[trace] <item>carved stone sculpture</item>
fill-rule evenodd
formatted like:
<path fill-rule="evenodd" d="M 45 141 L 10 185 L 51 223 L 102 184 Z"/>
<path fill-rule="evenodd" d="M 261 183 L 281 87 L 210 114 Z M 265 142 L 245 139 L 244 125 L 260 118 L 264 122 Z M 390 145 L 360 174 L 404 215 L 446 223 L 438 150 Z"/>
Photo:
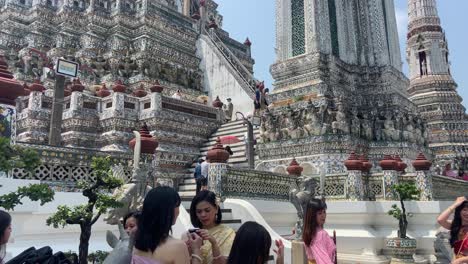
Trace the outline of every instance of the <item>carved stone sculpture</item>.
<path fill-rule="evenodd" d="M 340 104 L 342 103 L 338 104 L 338 108 L 335 114 L 335 121 L 332 122 L 332 127 L 334 135 L 335 134 L 341 133 L 342 134 L 349 134 L 350 132 L 349 124 L 347 118 L 347 117 L 342 104 Z"/>
<path fill-rule="evenodd" d="M 138 131 L 134 131 L 136 139 L 136 143 L 134 151 L 134 166 L 131 181 L 115 191 L 113 195 L 123 206 L 119 208 L 116 208 L 110 211 L 106 219 L 107 223 L 113 225 L 118 224 L 121 218 L 127 214 L 132 211 L 136 211 L 140 209 L 143 203 L 144 199 L 146 195 L 151 189 L 146 182 L 146 178 L 148 174 L 149 168 L 147 164 L 139 164 L 140 159 L 141 147 L 141 136 Z"/>
<path fill-rule="evenodd" d="M 103 264 L 127 264 L 131 262 L 132 255 L 134 243 L 134 238 L 130 236 L 125 232 L 124 228 L 121 223 L 118 224 L 119 230 L 120 239 L 117 238 L 111 231 L 107 231 L 106 235 L 106 239 L 108 244 L 113 249 L 103 262 Z"/>
<path fill-rule="evenodd" d="M 311 177 L 299 177 L 296 186 L 292 186 L 289 194 L 289 198 L 290 202 L 294 205 L 297 211 L 298 220 L 295 225 L 296 233 L 296 238 L 301 238 L 302 234 L 305 212 L 306 214 L 307 205 L 311 199 L 315 197 L 315 192 L 316 184 L 315 180 Z"/>

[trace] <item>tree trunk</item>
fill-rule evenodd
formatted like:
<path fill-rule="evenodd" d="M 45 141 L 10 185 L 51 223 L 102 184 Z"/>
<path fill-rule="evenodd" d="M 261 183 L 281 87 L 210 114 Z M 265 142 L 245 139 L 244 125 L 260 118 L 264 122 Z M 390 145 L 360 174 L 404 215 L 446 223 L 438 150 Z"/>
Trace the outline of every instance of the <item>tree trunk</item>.
<path fill-rule="evenodd" d="M 79 263 L 82 264 L 87 264 L 89 242 L 91 235 L 91 229 L 92 225 L 88 222 L 80 225 L 81 229 L 80 239 L 79 250 Z"/>
<path fill-rule="evenodd" d="M 400 230 L 400 238 L 407 238 L 407 234 L 406 236 L 408 223 L 406 216 L 406 210 L 404 204 L 404 203 L 401 199 L 400 204 L 401 202 L 402 212 L 402 216 L 399 222 Z"/>

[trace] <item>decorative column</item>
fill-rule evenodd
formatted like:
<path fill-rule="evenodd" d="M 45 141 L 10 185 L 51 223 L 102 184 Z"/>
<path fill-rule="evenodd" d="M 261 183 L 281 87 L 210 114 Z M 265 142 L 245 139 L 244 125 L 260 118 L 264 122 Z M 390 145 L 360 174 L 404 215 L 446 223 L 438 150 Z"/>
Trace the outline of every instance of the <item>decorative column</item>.
<path fill-rule="evenodd" d="M 398 184 L 398 177 L 399 175 L 397 171 L 397 166 L 398 162 L 395 160 L 389 155 L 385 155 L 383 159 L 379 163 L 379 164 L 383 171 L 383 187 L 384 199 L 387 200 L 398 200 L 398 198 L 396 194 L 392 188 L 394 185 Z"/>
<path fill-rule="evenodd" d="M 222 202 L 226 199 L 223 196 L 222 182 L 222 178 L 227 172 L 228 164 L 227 166 L 227 161 L 229 157 L 229 153 L 226 151 L 221 143 L 219 138 L 218 138 L 215 145 L 212 149 L 208 151 L 206 158 L 209 163 L 208 180 L 208 186 L 209 190 L 215 193 L 220 202 Z"/>
<path fill-rule="evenodd" d="M 162 110 L 162 92 L 164 88 L 164 87 L 160 85 L 159 81 L 156 81 L 154 85 L 151 88 L 150 86 L 151 96 L 150 94 L 151 102 L 151 108 L 149 108 L 153 111 L 158 111 Z"/>
<path fill-rule="evenodd" d="M 123 83 L 119 80 L 113 85 L 112 90 L 114 91 L 113 98 L 113 116 L 116 117 L 124 117 L 124 108 L 125 96 L 126 86 L 122 84 Z"/>
<path fill-rule="evenodd" d="M 31 90 L 28 105 L 28 109 L 33 110 L 40 110 L 42 107 L 42 100 L 43 92 L 47 89 L 41 84 L 39 80 L 35 80 L 35 82 L 28 88 Z"/>
<path fill-rule="evenodd" d="M 78 110 L 82 108 L 83 101 L 83 97 L 82 92 L 83 92 L 85 88 L 81 83 L 79 79 L 74 79 L 72 84 L 70 90 L 71 88 L 70 106 L 70 110 L 74 111 Z"/>
<path fill-rule="evenodd" d="M 362 178 L 363 162 L 358 158 L 354 152 L 352 152 L 348 159 L 344 163 L 344 164 L 348 171 L 348 176 L 346 182 L 346 199 L 353 201 L 360 201 L 364 200 L 364 187 Z"/>
<path fill-rule="evenodd" d="M 420 201 L 429 201 L 433 200 L 433 195 L 432 176 L 430 170 L 431 165 L 432 167 L 432 162 L 426 159 L 423 153 L 420 153 L 415 161 L 412 162 L 413 167 L 415 168 L 416 174 L 416 183 L 417 187 L 420 192 Z"/>
<path fill-rule="evenodd" d="M 370 187 L 370 171 L 372 167 L 372 164 L 364 154 L 360 156 L 360 160 L 362 163 L 362 168 L 361 170 L 362 172 L 364 192 L 364 200 L 374 200 L 374 195 L 372 190 Z"/>
<path fill-rule="evenodd" d="M 140 154 L 154 155 L 155 151 L 158 146 L 158 141 L 152 137 L 145 122 L 139 131 L 139 135 L 134 131 L 136 137 L 129 141 L 129 147 L 134 150 L 134 161 L 132 175 L 130 182 L 135 184 L 137 189 L 136 195 L 140 198 L 139 201 L 143 201 L 146 194 L 148 178 L 149 173 L 152 161 L 147 161 L 140 165 Z M 164 184 L 165 182 L 163 179 L 160 184 L 161 185 L 174 187 L 169 184 Z M 154 185 L 154 181 L 150 184 Z"/>

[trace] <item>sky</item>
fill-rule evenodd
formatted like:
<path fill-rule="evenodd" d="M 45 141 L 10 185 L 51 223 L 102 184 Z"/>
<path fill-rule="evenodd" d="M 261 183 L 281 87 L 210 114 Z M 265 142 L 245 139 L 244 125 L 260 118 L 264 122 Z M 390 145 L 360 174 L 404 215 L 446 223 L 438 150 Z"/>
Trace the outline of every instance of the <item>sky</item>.
<path fill-rule="evenodd" d="M 215 0 L 219 5 L 218 10 L 223 16 L 223 28 L 230 33 L 231 37 L 242 42 L 248 37 L 252 43 L 252 55 L 256 62 L 254 68 L 256 78 L 260 80 L 265 80 L 267 87 L 271 87 L 273 81 L 268 68 L 275 62 L 275 0 Z M 454 78 L 458 85 L 458 91 L 464 100 L 463 103 L 468 109 L 468 71 L 464 68 L 468 66 L 468 48 L 465 48 L 468 43 L 468 21 L 463 22 L 468 8 L 468 0 L 438 0 L 438 9 L 440 18 L 447 37 L 450 53 L 449 59 L 451 64 L 451 71 Z M 408 69 L 406 61 L 406 37 L 408 20 L 407 11 L 407 0 L 394 0 L 395 4 L 395 10 L 398 26 L 401 51 L 401 57 L 404 64 L 404 73 L 406 74 Z"/>

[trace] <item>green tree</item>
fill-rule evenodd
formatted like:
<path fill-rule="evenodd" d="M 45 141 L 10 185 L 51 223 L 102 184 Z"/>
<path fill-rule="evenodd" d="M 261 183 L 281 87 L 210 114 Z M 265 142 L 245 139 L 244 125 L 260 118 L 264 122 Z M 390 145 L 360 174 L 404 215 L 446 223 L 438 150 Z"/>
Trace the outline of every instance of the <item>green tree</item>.
<path fill-rule="evenodd" d="M 404 203 L 404 201 L 414 200 L 418 199 L 420 191 L 419 191 L 414 183 L 402 183 L 393 186 L 393 189 L 398 196 L 400 201 L 401 209 L 395 204 L 392 205 L 392 209 L 387 213 L 395 218 L 399 221 L 399 229 L 398 234 L 399 238 L 407 238 L 407 228 L 408 224 L 407 217 L 410 217 L 412 214 L 406 213 L 406 209 Z"/>
<path fill-rule="evenodd" d="M 0 171 L 7 172 L 14 168 L 23 168 L 32 173 L 36 167 L 40 165 L 40 159 L 38 153 L 32 149 L 24 148 L 14 145 L 10 145 L 9 139 L 5 137 L 0 137 Z M 40 201 L 41 205 L 51 201 L 54 199 L 54 191 L 50 189 L 48 185 L 44 184 L 32 184 L 26 187 L 19 187 L 17 191 L 0 196 L 0 207 L 9 210 L 13 210 L 18 205 L 22 204 L 21 199 L 26 197 L 33 201 Z"/>
<path fill-rule="evenodd" d="M 123 181 L 113 176 L 110 166 L 111 166 L 110 157 L 103 158 L 99 157 L 94 157 L 91 165 L 97 180 L 93 183 L 83 181 L 78 183 L 79 188 L 83 190 L 82 193 L 88 200 L 86 204 L 70 207 L 66 205 L 59 206 L 57 212 L 47 219 L 47 225 L 51 225 L 55 228 L 63 227 L 67 225 L 79 225 L 81 231 L 79 249 L 79 263 L 87 263 L 89 244 L 89 240 L 91 236 L 92 225 L 96 223 L 102 214 L 106 213 L 108 209 L 122 207 L 121 203 L 117 202 L 111 194 L 113 189 L 123 186 Z"/>

